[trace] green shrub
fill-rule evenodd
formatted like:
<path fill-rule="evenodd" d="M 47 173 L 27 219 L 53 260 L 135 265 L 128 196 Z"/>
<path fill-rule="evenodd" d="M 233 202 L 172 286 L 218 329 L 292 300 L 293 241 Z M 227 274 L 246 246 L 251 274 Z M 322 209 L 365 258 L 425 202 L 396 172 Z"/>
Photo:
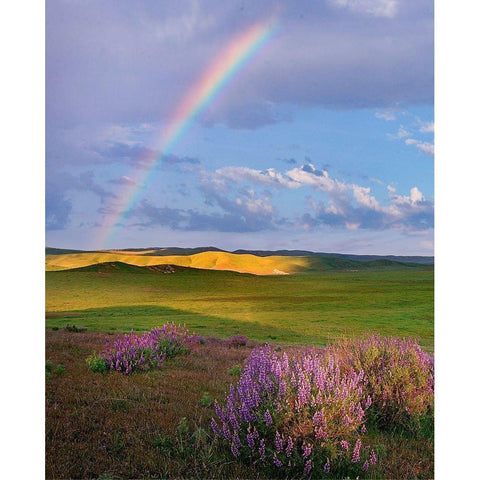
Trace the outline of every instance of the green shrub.
<path fill-rule="evenodd" d="M 208 392 L 204 392 L 204 393 L 200 401 L 200 406 L 205 407 L 211 407 L 213 402 L 209 395 Z"/>
<path fill-rule="evenodd" d="M 47 359 L 45 363 L 45 366 L 46 372 L 51 372 L 53 368 L 53 364 L 51 360 Z"/>
<path fill-rule="evenodd" d="M 108 366 L 105 360 L 99 355 L 95 352 L 93 352 L 86 360 L 86 362 L 91 371 L 98 373 L 103 373 L 107 372 L 108 368 Z"/>
<path fill-rule="evenodd" d="M 242 372 L 242 370 L 241 366 L 237 364 L 238 365 L 236 365 L 229 369 L 227 371 L 228 374 L 234 376 L 240 376 Z"/>
<path fill-rule="evenodd" d="M 55 372 L 58 375 L 62 375 L 66 372 L 66 368 L 65 365 L 61 364 L 60 364 L 58 365 L 57 366 Z"/>
<path fill-rule="evenodd" d="M 330 355 L 336 356 L 342 369 L 347 371 L 352 369 L 358 372 L 363 372 L 363 381 L 366 394 L 371 397 L 372 405 L 368 413 L 370 422 L 381 428 L 390 430 L 400 428 L 416 432 L 433 430 L 434 373 L 433 362 L 429 355 L 422 351 L 417 342 L 409 337 L 404 339 L 387 337 L 383 338 L 378 335 L 374 335 L 368 338 L 359 340 L 349 340 L 334 346 L 330 346 L 326 349 Z"/>
<path fill-rule="evenodd" d="M 72 325 L 68 324 L 64 326 L 63 329 L 70 332 L 79 333 L 87 331 L 87 327 Z"/>

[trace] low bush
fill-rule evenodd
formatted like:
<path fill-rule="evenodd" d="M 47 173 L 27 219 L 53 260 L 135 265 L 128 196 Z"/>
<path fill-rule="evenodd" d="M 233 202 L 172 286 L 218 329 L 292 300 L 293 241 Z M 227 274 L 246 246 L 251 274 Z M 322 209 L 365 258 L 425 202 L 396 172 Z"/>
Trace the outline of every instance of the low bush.
<path fill-rule="evenodd" d="M 86 360 L 86 362 L 89 368 L 94 372 L 103 373 L 107 372 L 108 368 L 108 364 L 107 363 L 101 356 L 96 353 L 98 352 L 93 352 Z"/>
<path fill-rule="evenodd" d="M 234 456 L 256 462 L 269 470 L 270 474 L 286 476 L 301 474 L 318 478 L 324 475 L 359 475 L 377 462 L 376 455 L 370 446 L 362 444 L 362 435 L 365 431 L 365 413 L 372 400 L 363 391 L 363 374 L 354 371 L 342 372 L 332 356 L 327 358 L 315 351 L 301 353 L 291 358 L 285 353 L 279 356 L 267 346 L 254 349 L 245 364 L 244 371 L 236 386 L 232 386 L 223 407 L 215 402 L 216 419 L 212 419 L 211 426 L 216 435 L 230 444 L 231 451 Z"/>
<path fill-rule="evenodd" d="M 227 372 L 229 375 L 236 376 L 240 376 L 242 372 L 242 369 L 240 365 L 234 365 L 233 367 L 227 370 Z"/>
<path fill-rule="evenodd" d="M 201 399 L 200 400 L 200 406 L 204 407 L 208 407 L 212 406 L 213 402 L 208 392 L 204 392 L 204 393 Z"/>
<path fill-rule="evenodd" d="M 404 339 L 375 336 L 365 339 L 349 340 L 337 345 L 327 347 L 327 353 L 336 357 L 343 371 L 348 371 L 352 369 L 357 372 L 363 372 L 363 383 L 365 391 L 372 399 L 372 405 L 369 411 L 369 418 L 372 423 L 381 428 L 391 429 L 400 427 L 409 430 L 418 431 L 425 428 L 426 424 L 433 424 L 434 380 L 434 372 L 433 361 L 427 353 L 423 352 L 417 342 L 409 338 Z"/>
<path fill-rule="evenodd" d="M 57 365 L 55 372 L 58 375 L 63 375 L 66 371 L 66 366 L 62 364 L 58 364 L 60 365 Z"/>
<path fill-rule="evenodd" d="M 238 348 L 242 346 L 246 346 L 249 340 L 247 336 L 239 334 L 233 336 L 226 340 L 226 345 L 230 348 L 235 347 L 233 348 Z"/>
<path fill-rule="evenodd" d="M 100 355 L 109 370 L 115 370 L 125 374 L 129 374 L 135 371 L 146 370 L 159 367 L 166 359 L 188 352 L 190 344 L 198 342 L 198 337 L 190 332 L 184 327 L 171 323 L 144 333 L 138 335 L 133 332 L 117 337 Z"/>
<path fill-rule="evenodd" d="M 45 363 L 45 366 L 46 372 L 51 372 L 53 368 L 53 362 L 49 359 L 47 359 Z"/>
<path fill-rule="evenodd" d="M 63 329 L 70 332 L 81 333 L 87 331 L 87 327 L 72 325 L 67 324 L 67 325 L 64 326 Z"/>

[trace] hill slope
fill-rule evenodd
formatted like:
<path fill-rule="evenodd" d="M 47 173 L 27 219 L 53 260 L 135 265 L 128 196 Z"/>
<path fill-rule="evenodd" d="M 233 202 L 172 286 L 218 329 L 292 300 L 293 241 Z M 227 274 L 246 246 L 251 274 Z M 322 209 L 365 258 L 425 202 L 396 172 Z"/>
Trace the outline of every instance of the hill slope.
<path fill-rule="evenodd" d="M 250 254 L 237 254 L 220 251 L 208 251 L 190 255 L 177 255 L 161 256 L 150 254 L 139 254 L 134 251 L 103 251 L 46 255 L 46 270 L 50 271 L 74 269 L 99 264 L 121 263 L 141 267 L 148 267 L 172 265 L 199 269 L 218 270 L 223 270 L 260 275 L 275 275 L 305 273 L 311 273 L 329 270 L 355 270 L 378 269 L 418 268 L 432 268 L 415 264 L 408 264 L 385 259 L 369 261 L 357 261 L 346 258 L 326 257 L 317 255 L 307 256 L 258 256 Z"/>

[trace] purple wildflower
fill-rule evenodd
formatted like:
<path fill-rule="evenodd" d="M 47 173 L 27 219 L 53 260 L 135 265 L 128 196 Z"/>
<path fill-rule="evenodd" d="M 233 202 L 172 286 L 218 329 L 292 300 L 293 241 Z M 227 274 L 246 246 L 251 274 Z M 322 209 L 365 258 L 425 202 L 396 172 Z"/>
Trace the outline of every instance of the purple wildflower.
<path fill-rule="evenodd" d="M 312 449 L 310 445 L 304 444 L 302 446 L 303 454 L 303 458 L 305 458 L 305 459 L 309 457 L 311 453 Z"/>
<path fill-rule="evenodd" d="M 232 441 L 235 445 L 237 448 L 241 448 L 242 445 L 237 431 L 234 431 L 234 433 L 232 437 Z"/>
<path fill-rule="evenodd" d="M 377 458 L 374 451 L 372 450 L 371 450 L 369 459 L 369 463 L 373 465 L 376 465 L 377 461 Z"/>
<path fill-rule="evenodd" d="M 273 460 L 274 465 L 280 468 L 283 465 L 281 461 L 277 458 L 276 453 L 274 453 Z"/>
<path fill-rule="evenodd" d="M 355 463 L 360 461 L 360 451 L 362 443 L 360 439 L 357 439 L 353 452 L 351 461 L 353 462 L 351 463 Z"/>
<path fill-rule="evenodd" d="M 240 456 L 240 453 L 236 445 L 232 442 L 231 446 L 231 450 L 232 454 L 236 457 Z"/>
<path fill-rule="evenodd" d="M 277 431 L 275 435 L 275 447 L 277 452 L 281 452 L 283 449 L 283 440 L 281 436 L 278 431 Z"/>
<path fill-rule="evenodd" d="M 265 423 L 268 427 L 269 426 L 273 424 L 273 420 L 269 411 L 270 410 L 267 410 L 264 415 Z"/>
<path fill-rule="evenodd" d="M 217 436 L 222 436 L 222 432 L 217 423 L 214 419 L 212 419 L 210 424 L 212 429 Z"/>
<path fill-rule="evenodd" d="M 265 459 L 265 439 L 262 438 L 260 441 L 259 451 L 262 461 L 266 460 Z"/>
<path fill-rule="evenodd" d="M 290 457 L 292 453 L 293 447 L 294 447 L 293 442 L 291 436 L 289 436 L 287 440 L 287 444 L 285 450 L 285 454 L 286 452 L 287 457 Z"/>
<path fill-rule="evenodd" d="M 362 468 L 363 471 L 367 471 L 369 467 L 369 463 L 368 460 L 366 460 L 363 465 Z"/>
<path fill-rule="evenodd" d="M 253 450 L 255 445 L 255 435 L 251 432 L 247 434 L 247 444 L 249 448 Z"/>
<path fill-rule="evenodd" d="M 308 476 L 310 473 L 312 469 L 312 460 L 308 460 L 305 462 L 304 471 L 304 476 Z"/>

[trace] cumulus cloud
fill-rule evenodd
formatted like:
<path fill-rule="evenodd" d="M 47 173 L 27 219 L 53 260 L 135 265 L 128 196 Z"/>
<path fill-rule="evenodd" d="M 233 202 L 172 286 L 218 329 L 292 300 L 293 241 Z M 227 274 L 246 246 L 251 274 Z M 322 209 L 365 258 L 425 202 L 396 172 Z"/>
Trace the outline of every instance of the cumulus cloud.
<path fill-rule="evenodd" d="M 433 133 L 434 131 L 434 122 L 425 122 L 419 121 L 420 125 L 419 126 L 419 131 L 423 133 Z"/>
<path fill-rule="evenodd" d="M 387 189 L 390 202 L 383 205 L 372 193 L 371 188 L 351 183 L 347 183 L 330 176 L 326 170 L 317 170 L 313 164 L 306 164 L 283 173 L 271 168 L 265 171 L 234 167 L 218 170 L 215 174 L 237 184 L 247 181 L 253 184 L 273 186 L 286 189 L 297 189 L 307 187 L 321 192 L 327 196 L 327 201 L 317 200 L 313 197 L 309 196 L 309 203 L 312 211 L 306 213 L 296 220 L 298 224 L 310 229 L 323 224 L 351 229 L 368 228 L 380 230 L 394 228 L 407 231 L 417 228 L 431 228 L 433 224 L 433 204 L 425 199 L 423 194 L 417 187 L 413 187 L 408 196 L 398 195 L 394 187 L 388 184 Z M 215 184 L 211 183 L 211 194 L 215 189 Z M 224 188 L 224 192 L 229 191 Z"/>
<path fill-rule="evenodd" d="M 262 170 L 231 166 L 212 171 L 203 169 L 198 172 L 200 180 L 200 190 L 204 199 L 204 208 L 177 210 L 148 204 L 135 213 L 144 215 L 144 225 L 167 225 L 172 228 L 189 230 L 193 229 L 202 230 L 219 229 L 219 231 L 250 231 L 273 230 L 289 225 L 309 230 L 326 225 L 337 228 L 383 230 L 391 229 L 408 232 L 433 228 L 433 203 L 427 199 L 417 187 L 413 187 L 408 195 L 399 195 L 393 186 L 381 184 L 389 201 L 380 201 L 373 193 L 370 187 L 346 182 L 330 176 L 326 170 L 319 170 L 311 163 L 282 172 L 272 168 Z M 307 210 L 298 215 L 287 218 L 281 215 L 276 207 L 277 192 L 304 189 L 308 194 Z M 259 191 L 255 188 L 261 186 L 264 190 Z M 201 227 L 201 221 L 205 221 L 205 226 Z M 234 217 L 238 221 L 235 227 Z M 305 208 L 298 204 L 299 209 Z"/>
<path fill-rule="evenodd" d="M 413 145 L 417 147 L 418 150 L 429 155 L 434 155 L 434 144 L 432 143 L 419 141 L 419 140 L 411 138 L 405 140 L 405 144 L 409 146 Z"/>

